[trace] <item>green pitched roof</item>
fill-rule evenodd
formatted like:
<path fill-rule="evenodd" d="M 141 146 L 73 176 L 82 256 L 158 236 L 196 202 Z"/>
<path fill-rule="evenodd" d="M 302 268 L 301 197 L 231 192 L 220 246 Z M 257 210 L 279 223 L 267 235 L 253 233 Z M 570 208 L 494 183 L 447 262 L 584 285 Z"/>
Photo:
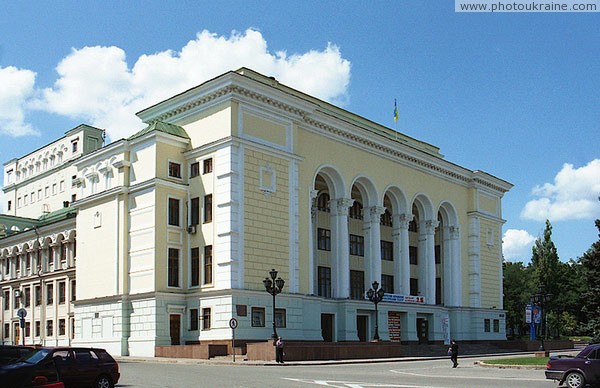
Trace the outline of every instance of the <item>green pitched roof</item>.
<path fill-rule="evenodd" d="M 140 137 L 154 131 L 158 131 L 187 139 L 189 139 L 189 137 L 185 130 L 180 126 L 160 121 L 152 121 L 149 126 L 128 138 L 130 140 Z"/>
<path fill-rule="evenodd" d="M 71 218 L 77 216 L 77 210 L 74 208 L 68 207 L 64 207 L 60 209 L 49 213 L 44 214 L 38 218 L 40 225 L 48 224 L 65 219 Z"/>

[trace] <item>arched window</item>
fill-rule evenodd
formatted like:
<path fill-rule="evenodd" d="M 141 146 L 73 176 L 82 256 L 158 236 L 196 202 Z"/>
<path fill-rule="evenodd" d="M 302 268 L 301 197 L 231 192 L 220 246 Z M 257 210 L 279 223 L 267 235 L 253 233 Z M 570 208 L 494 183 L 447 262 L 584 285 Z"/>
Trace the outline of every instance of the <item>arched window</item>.
<path fill-rule="evenodd" d="M 350 218 L 359 219 L 363 220 L 362 211 L 363 207 L 361 203 L 358 201 L 354 201 L 353 205 L 350 207 L 349 216 Z"/>
<path fill-rule="evenodd" d="M 392 215 L 391 213 L 387 208 L 384 213 L 381 216 L 381 222 L 380 220 L 381 225 L 386 226 L 392 227 Z"/>
<path fill-rule="evenodd" d="M 330 197 L 328 193 L 322 193 L 318 196 L 317 201 L 317 207 L 319 211 L 330 212 L 329 201 L 330 201 Z"/>

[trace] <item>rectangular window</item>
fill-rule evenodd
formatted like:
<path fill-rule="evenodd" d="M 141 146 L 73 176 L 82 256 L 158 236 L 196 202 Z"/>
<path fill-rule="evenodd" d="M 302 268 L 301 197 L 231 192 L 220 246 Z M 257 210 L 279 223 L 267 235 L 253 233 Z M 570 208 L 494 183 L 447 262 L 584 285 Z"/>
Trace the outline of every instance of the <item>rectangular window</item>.
<path fill-rule="evenodd" d="M 202 330 L 207 330 L 211 328 L 211 308 L 203 308 L 202 311 Z"/>
<path fill-rule="evenodd" d="M 395 276 L 382 274 L 381 277 L 381 287 L 387 295 L 388 294 L 394 294 L 394 277 Z"/>
<path fill-rule="evenodd" d="M 419 295 L 419 290 L 418 279 L 414 278 L 410 278 L 410 295 L 416 296 Z"/>
<path fill-rule="evenodd" d="M 200 248 L 196 247 L 191 249 L 191 273 L 190 286 L 192 287 L 199 286 L 200 266 L 200 258 L 199 249 Z"/>
<path fill-rule="evenodd" d="M 498 319 L 494 319 L 493 322 L 493 329 L 495 333 L 498 333 L 500 330 L 500 321 Z"/>
<path fill-rule="evenodd" d="M 9 323 L 5 323 L 4 328 L 4 338 L 10 338 L 10 325 Z"/>
<path fill-rule="evenodd" d="M 441 277 L 436 277 L 436 286 L 435 295 L 436 305 L 441 305 L 442 303 L 442 281 Z"/>
<path fill-rule="evenodd" d="M 6 290 L 5 292 L 4 290 L 4 310 L 9 310 L 10 308 L 10 291 Z"/>
<path fill-rule="evenodd" d="M 320 250 L 331 251 L 331 231 L 328 229 L 318 228 L 318 249 Z"/>
<path fill-rule="evenodd" d="M 39 321 L 35 321 L 34 334 L 35 337 L 40 337 L 41 329 L 41 322 Z"/>
<path fill-rule="evenodd" d="M 168 167 L 168 173 L 169 177 L 180 178 L 181 178 L 181 166 L 179 163 L 173 162 L 169 162 Z"/>
<path fill-rule="evenodd" d="M 351 255 L 360 256 L 364 256 L 364 236 L 352 235 L 352 233 L 349 237 L 350 250 L 349 254 Z"/>
<path fill-rule="evenodd" d="M 30 307 L 31 303 L 31 288 L 29 287 L 25 287 L 24 290 L 23 294 L 24 296 L 24 307 Z"/>
<path fill-rule="evenodd" d="M 173 248 L 168 248 L 168 287 L 179 287 L 179 249 Z"/>
<path fill-rule="evenodd" d="M 490 332 L 490 319 L 484 319 L 484 332 Z"/>
<path fill-rule="evenodd" d="M 213 170 L 213 159 L 211 158 L 207 159 L 206 158 L 203 162 L 203 174 L 207 174 L 212 172 Z"/>
<path fill-rule="evenodd" d="M 58 300 L 59 304 L 64 304 L 66 300 L 66 283 L 63 281 L 62 281 L 58 283 Z"/>
<path fill-rule="evenodd" d="M 7 210 L 10 211 L 12 207 L 12 201 L 9 200 L 7 203 Z"/>
<path fill-rule="evenodd" d="M 71 302 L 76 301 L 76 280 L 72 280 L 71 283 L 71 299 L 69 300 L 73 301 Z"/>
<path fill-rule="evenodd" d="M 46 289 L 46 304 L 48 305 L 52 305 L 53 303 L 53 284 L 47 284 Z"/>
<path fill-rule="evenodd" d="M 72 153 L 76 153 L 78 150 L 78 142 L 79 141 L 75 140 L 73 141 L 72 142 Z"/>
<path fill-rule="evenodd" d="M 31 322 L 26 322 L 25 325 L 25 337 L 31 337 Z"/>
<path fill-rule="evenodd" d="M 275 311 L 275 324 L 277 328 L 285 328 L 286 326 L 286 309 L 276 308 Z"/>
<path fill-rule="evenodd" d="M 319 266 L 318 269 L 318 295 L 327 298 L 331 298 L 331 268 L 327 267 Z"/>
<path fill-rule="evenodd" d="M 189 312 L 189 317 L 190 321 L 189 330 L 198 330 L 199 326 L 198 324 L 199 318 L 199 314 L 198 316 L 199 310 L 197 309 L 190 309 Z"/>
<path fill-rule="evenodd" d="M 393 261 L 393 242 L 381 240 L 380 242 L 381 244 L 381 259 L 384 260 L 389 261 Z"/>
<path fill-rule="evenodd" d="M 265 327 L 265 309 L 261 307 L 252 307 L 251 312 L 252 317 L 251 326 L 254 327 Z"/>
<path fill-rule="evenodd" d="M 41 285 L 36 285 L 34 289 L 34 292 L 35 306 L 40 306 L 42 301 Z"/>
<path fill-rule="evenodd" d="M 62 336 L 66 335 L 66 320 L 64 319 L 59 319 L 59 336 Z"/>
<path fill-rule="evenodd" d="M 53 336 L 53 320 L 47 320 L 46 325 L 46 335 L 49 337 Z"/>
<path fill-rule="evenodd" d="M 418 248 L 414 246 L 409 246 L 409 263 L 412 265 L 418 265 Z"/>
<path fill-rule="evenodd" d="M 350 298 L 352 299 L 361 300 L 365 298 L 364 273 L 363 271 L 359 271 L 351 270 L 350 273 Z"/>
<path fill-rule="evenodd" d="M 180 226 L 180 203 L 179 199 L 171 198 L 169 198 L 168 203 L 168 224 L 174 226 Z"/>
<path fill-rule="evenodd" d="M 435 245 L 434 250 L 435 260 L 435 264 L 440 264 L 441 262 L 441 246 L 439 245 Z"/>
<path fill-rule="evenodd" d="M 199 197 L 196 197 L 191 199 L 190 213 L 190 225 L 197 225 L 199 224 L 200 216 L 200 206 Z"/>
<path fill-rule="evenodd" d="M 200 175 L 199 164 L 199 162 L 195 162 L 190 164 L 190 178 L 192 178 L 196 177 Z"/>
<path fill-rule="evenodd" d="M 209 245 L 204 247 L 204 273 L 203 284 L 211 284 L 213 281 L 212 275 L 213 267 L 213 260 L 212 245 Z"/>
<path fill-rule="evenodd" d="M 212 222 L 212 198 L 213 200 L 212 194 L 211 194 L 204 196 L 204 223 L 208 223 Z"/>

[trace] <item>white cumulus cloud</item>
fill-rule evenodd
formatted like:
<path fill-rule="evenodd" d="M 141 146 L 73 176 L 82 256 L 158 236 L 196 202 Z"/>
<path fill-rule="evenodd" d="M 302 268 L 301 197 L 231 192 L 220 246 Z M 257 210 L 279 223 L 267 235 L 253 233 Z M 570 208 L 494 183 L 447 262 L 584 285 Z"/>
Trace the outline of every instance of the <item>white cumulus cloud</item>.
<path fill-rule="evenodd" d="M 18 69 L 14 67 L 10 66 L 8 67 L 0 67 L 0 134 L 10 135 L 15 137 L 36 134 L 38 133 L 32 126 L 25 121 L 25 117 L 28 104 L 34 93 L 34 87 L 36 74 L 29 70 Z"/>
<path fill-rule="evenodd" d="M 95 126 L 106 129 L 112 140 L 128 136 L 143 127 L 135 112 L 197 85 L 222 73 L 242 67 L 247 67 L 269 76 L 273 76 L 283 83 L 324 100 L 339 104 L 347 100 L 347 91 L 350 80 L 350 62 L 343 58 L 338 47 L 330 43 L 324 50 L 313 50 L 288 56 L 285 52 L 270 52 L 266 41 L 259 31 L 250 28 L 243 33 L 233 32 L 228 38 L 204 30 L 178 51 L 170 50 L 140 56 L 130 68 L 127 63 L 125 51 L 117 47 L 86 47 L 74 50 L 58 64 L 57 70 L 59 77 L 51 88 L 44 89 L 35 106 L 40 109 L 78 119 Z"/>
<path fill-rule="evenodd" d="M 524 230 L 512 229 L 508 229 L 503 236 L 503 253 L 506 260 L 516 259 L 520 261 L 527 261 L 531 256 L 531 249 L 536 239 L 536 238 Z"/>
<path fill-rule="evenodd" d="M 600 203 L 598 199 L 600 195 L 600 159 L 596 159 L 577 169 L 571 164 L 564 164 L 561 170 L 555 177 L 553 184 L 547 183 L 533 188 L 532 193 L 537 198 L 528 202 L 521 213 L 521 218 L 539 221 L 549 220 L 553 221 L 583 219 L 594 219 L 600 215 Z"/>

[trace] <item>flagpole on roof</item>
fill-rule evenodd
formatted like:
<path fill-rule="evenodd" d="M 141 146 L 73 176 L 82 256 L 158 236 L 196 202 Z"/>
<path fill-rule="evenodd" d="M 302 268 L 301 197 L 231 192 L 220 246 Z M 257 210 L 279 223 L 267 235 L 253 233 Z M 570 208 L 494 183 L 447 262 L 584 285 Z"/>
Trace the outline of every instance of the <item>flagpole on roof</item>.
<path fill-rule="evenodd" d="M 395 98 L 394 100 L 394 110 L 393 114 L 394 124 L 394 129 L 396 133 L 395 135 L 397 138 L 397 133 L 398 133 L 397 129 L 398 113 L 397 102 Z"/>

